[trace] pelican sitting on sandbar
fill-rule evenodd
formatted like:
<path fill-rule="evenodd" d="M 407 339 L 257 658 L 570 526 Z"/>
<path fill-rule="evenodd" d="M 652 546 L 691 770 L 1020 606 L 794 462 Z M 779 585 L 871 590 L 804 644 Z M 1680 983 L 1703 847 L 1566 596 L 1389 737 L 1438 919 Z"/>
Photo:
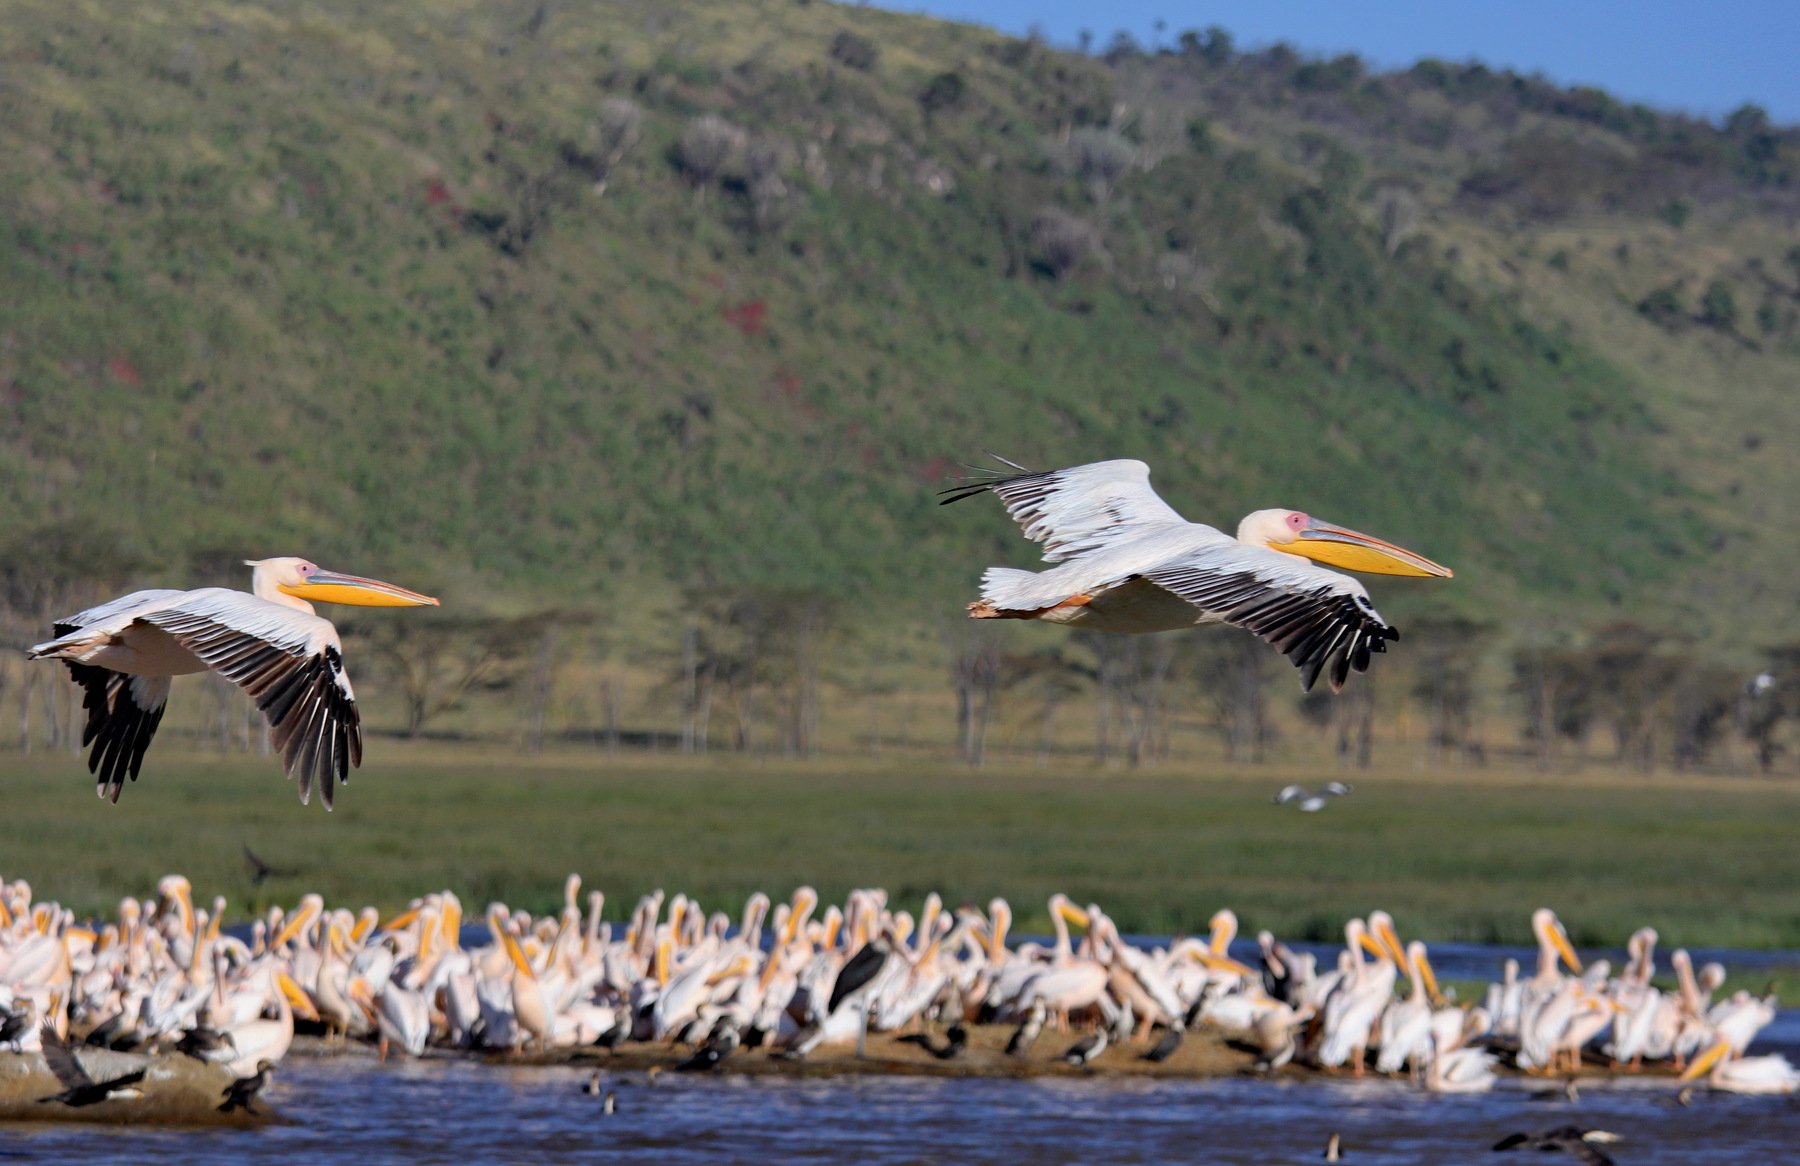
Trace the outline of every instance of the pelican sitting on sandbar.
<path fill-rule="evenodd" d="M 288 777 L 298 777 L 300 802 L 308 803 L 315 782 L 321 784 L 324 804 L 330 809 L 335 788 L 361 760 L 360 720 L 334 625 L 317 615 L 308 600 L 362 606 L 438 605 L 438 600 L 385 582 L 327 571 L 302 558 L 283 557 L 252 561 L 252 593 L 219 588 L 139 591 L 55 622 L 56 638 L 28 649 L 30 659 L 61 658 L 85 693 L 83 704 L 88 716 L 82 743 L 93 746 L 88 762 L 100 796 L 116 802 L 128 777 L 135 782 L 147 748 L 163 716 L 172 676 L 215 670 L 243 689 L 264 713 Z"/>
<path fill-rule="evenodd" d="M 1399 633 L 1379 616 L 1361 582 L 1300 560 L 1304 558 L 1366 573 L 1451 578 L 1451 570 L 1391 543 L 1291 510 L 1259 510 L 1244 518 L 1234 539 L 1209 526 L 1189 522 L 1165 503 L 1149 485 L 1149 466 L 1137 460 L 1112 460 L 1039 473 L 999 458 L 1018 474 L 1000 473 L 944 491 L 943 505 L 989 490 L 998 496 L 1030 540 L 1044 543 L 1043 561 L 1058 565 L 1040 572 L 993 566 L 984 574 L 981 600 L 968 606 L 972 618 L 1036 619 L 1118 633 L 1146 633 L 1219 622 L 1245 628 L 1276 647 L 1300 669 L 1303 688 L 1309 690 L 1321 674 L 1339 691 L 1351 670 L 1366 671 L 1372 653 L 1381 652 Z"/>

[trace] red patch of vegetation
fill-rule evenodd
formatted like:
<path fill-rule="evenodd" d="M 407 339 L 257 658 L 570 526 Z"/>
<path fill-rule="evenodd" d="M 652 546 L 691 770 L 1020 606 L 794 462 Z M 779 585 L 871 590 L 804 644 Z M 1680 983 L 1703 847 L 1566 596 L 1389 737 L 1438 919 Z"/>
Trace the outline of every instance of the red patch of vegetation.
<path fill-rule="evenodd" d="M 803 380 L 787 369 L 778 369 L 774 376 L 774 385 L 783 403 L 807 419 L 817 418 L 818 409 L 803 397 Z"/>
<path fill-rule="evenodd" d="M 744 336 L 753 337 L 762 333 L 767 312 L 767 304 L 759 299 L 724 308 L 722 313 L 727 322 L 738 329 Z"/>
<path fill-rule="evenodd" d="M 122 355 L 112 355 L 107 362 L 107 371 L 115 381 L 133 387 L 139 387 L 143 384 L 141 373 Z"/>
<path fill-rule="evenodd" d="M 956 463 L 947 457 L 940 455 L 918 467 L 916 471 L 923 480 L 934 483 L 943 483 L 951 476 L 953 471 L 957 468 Z"/>
<path fill-rule="evenodd" d="M 433 206 L 442 205 L 451 202 L 451 195 L 445 182 L 440 177 L 432 177 L 427 182 L 425 196 L 427 204 Z"/>

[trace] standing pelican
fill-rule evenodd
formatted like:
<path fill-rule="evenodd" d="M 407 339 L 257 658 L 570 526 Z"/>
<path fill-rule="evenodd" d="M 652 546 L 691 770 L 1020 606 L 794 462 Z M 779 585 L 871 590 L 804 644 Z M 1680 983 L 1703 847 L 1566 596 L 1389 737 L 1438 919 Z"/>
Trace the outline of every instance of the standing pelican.
<path fill-rule="evenodd" d="M 288 777 L 298 779 L 301 803 L 308 803 L 315 782 L 322 783 L 323 802 L 330 809 L 335 788 L 361 760 L 360 720 L 334 625 L 316 615 L 308 600 L 362 606 L 438 605 L 438 600 L 385 582 L 327 571 L 302 558 L 284 557 L 245 562 L 253 569 L 251 594 L 216 587 L 185 591 L 160 589 L 136 592 L 55 622 L 56 638 L 28 649 L 30 659 L 61 658 L 85 693 L 83 705 L 88 714 L 82 744 L 93 744 L 88 769 L 97 776 L 97 793 L 116 803 L 127 777 L 135 782 L 145 753 L 163 715 L 172 676 L 215 670 L 244 690 L 265 715 Z"/>
<path fill-rule="evenodd" d="M 1244 518 L 1234 539 L 1209 526 L 1186 521 L 1149 486 L 1149 466 L 1136 460 L 1114 460 L 1037 473 L 1000 458 L 1020 474 L 997 474 L 944 491 L 944 505 L 987 490 L 997 494 L 1029 540 L 1044 542 L 1043 561 L 1060 565 L 1038 572 L 993 566 L 983 575 L 982 598 L 968 607 L 972 618 L 1038 619 L 1116 633 L 1145 633 L 1220 622 L 1247 629 L 1276 647 L 1300 669 L 1303 688 L 1309 690 L 1323 672 L 1336 692 L 1352 670 L 1366 671 L 1371 657 L 1399 634 L 1377 614 L 1364 587 L 1352 578 L 1299 561 L 1301 557 L 1373 574 L 1450 577 L 1451 570 L 1395 545 L 1291 510 L 1259 510 Z"/>

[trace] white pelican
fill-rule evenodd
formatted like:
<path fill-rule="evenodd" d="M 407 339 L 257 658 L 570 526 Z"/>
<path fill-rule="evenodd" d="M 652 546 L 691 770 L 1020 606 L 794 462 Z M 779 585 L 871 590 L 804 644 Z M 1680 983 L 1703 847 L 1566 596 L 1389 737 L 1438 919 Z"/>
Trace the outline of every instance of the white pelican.
<path fill-rule="evenodd" d="M 1785 1094 L 1800 1091 L 1800 1073 L 1781 1055 L 1734 1057 L 1731 1042 L 1721 1038 L 1696 1059 L 1678 1078 L 1681 1082 L 1690 1082 L 1707 1075 L 1709 1086 L 1715 1090 L 1745 1094 Z"/>
<path fill-rule="evenodd" d="M 1145 633 L 1220 622 L 1247 629 L 1276 647 L 1301 670 L 1302 687 L 1309 690 L 1323 672 L 1335 692 L 1353 670 L 1366 671 L 1371 656 L 1399 634 L 1377 614 L 1361 582 L 1299 560 L 1303 557 L 1358 571 L 1394 575 L 1451 577 L 1451 570 L 1387 542 L 1290 510 L 1258 510 L 1242 520 L 1235 540 L 1209 526 L 1187 522 L 1149 486 L 1149 466 L 1136 460 L 1114 460 L 1037 473 L 1000 458 L 1019 474 L 999 474 L 945 491 L 944 505 L 987 490 L 997 494 L 1029 540 L 1044 542 L 1043 561 L 1057 565 L 1041 573 L 995 566 L 984 573 L 981 599 L 968 607 L 972 618 L 1038 619 L 1116 633 Z"/>
<path fill-rule="evenodd" d="M 335 784 L 347 781 L 349 767 L 361 765 L 360 721 L 335 628 L 307 600 L 362 606 L 438 605 L 439 600 L 384 582 L 324 570 L 303 558 L 283 557 L 252 561 L 252 593 L 220 588 L 139 591 L 55 622 L 56 638 L 28 649 L 29 659 L 61 658 L 85 693 L 83 704 L 88 716 L 82 743 L 93 746 L 88 763 L 100 796 L 116 802 L 128 777 L 135 782 L 146 751 L 164 713 L 171 677 L 214 670 L 242 688 L 264 713 L 287 776 L 298 778 L 301 803 L 308 802 L 315 782 L 322 783 L 324 804 L 331 808 Z"/>

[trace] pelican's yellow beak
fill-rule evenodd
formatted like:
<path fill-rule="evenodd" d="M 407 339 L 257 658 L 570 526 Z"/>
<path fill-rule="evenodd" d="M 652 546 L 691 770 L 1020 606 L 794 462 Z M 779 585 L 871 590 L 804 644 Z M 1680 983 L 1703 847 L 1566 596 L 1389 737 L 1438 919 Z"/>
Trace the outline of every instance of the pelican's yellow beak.
<path fill-rule="evenodd" d="M 1311 519 L 1292 542 L 1267 544 L 1272 548 L 1345 569 L 1365 573 L 1425 577 L 1453 577 L 1452 570 L 1405 549 L 1362 533 L 1317 519 Z"/>
<path fill-rule="evenodd" d="M 438 605 L 440 600 L 382 581 L 318 569 L 303 583 L 293 585 L 279 584 L 278 590 L 302 599 L 346 605 L 395 607 L 402 606 Z"/>
<path fill-rule="evenodd" d="M 1684 1082 L 1693 1081 L 1707 1074 L 1731 1049 L 1728 1041 L 1720 1040 L 1702 1054 L 1679 1076 L 1678 1080 Z"/>
<path fill-rule="evenodd" d="M 1391 923 L 1384 918 L 1377 921 L 1372 928 L 1386 951 L 1388 957 L 1399 967 L 1403 969 L 1407 967 L 1408 961 L 1405 951 Z"/>
<path fill-rule="evenodd" d="M 1197 954 L 1194 958 L 1202 965 L 1212 970 L 1226 972 L 1253 979 L 1258 978 L 1258 973 L 1248 966 L 1234 959 L 1212 955 Z"/>
<path fill-rule="evenodd" d="M 1358 932 L 1357 938 L 1360 945 L 1365 951 L 1377 959 L 1386 959 L 1390 957 L 1384 944 L 1365 930 Z"/>
<path fill-rule="evenodd" d="M 1428 956 L 1421 954 L 1418 964 L 1418 971 L 1421 977 L 1429 1000 L 1435 1003 L 1442 1001 L 1443 997 L 1433 968 L 1430 963 Z"/>
<path fill-rule="evenodd" d="M 1080 927 L 1087 928 L 1092 924 L 1088 912 L 1066 900 L 1059 900 L 1055 905 L 1056 912 L 1067 922 Z"/>
<path fill-rule="evenodd" d="M 309 1020 L 316 1021 L 320 1018 L 310 998 L 297 982 L 284 971 L 276 971 L 276 982 L 279 990 L 286 999 L 294 1012 Z"/>
<path fill-rule="evenodd" d="M 1582 965 L 1560 924 L 1554 924 L 1547 930 L 1552 944 L 1571 971 L 1578 974 L 1582 971 Z"/>
<path fill-rule="evenodd" d="M 515 937 L 510 932 L 502 931 L 501 937 L 508 957 L 518 974 L 529 980 L 535 980 L 536 976 L 523 949 Z"/>
<path fill-rule="evenodd" d="M 423 902 L 416 903 L 379 926 L 379 931 L 386 933 L 397 932 L 410 927 L 418 918 L 423 908 Z"/>

